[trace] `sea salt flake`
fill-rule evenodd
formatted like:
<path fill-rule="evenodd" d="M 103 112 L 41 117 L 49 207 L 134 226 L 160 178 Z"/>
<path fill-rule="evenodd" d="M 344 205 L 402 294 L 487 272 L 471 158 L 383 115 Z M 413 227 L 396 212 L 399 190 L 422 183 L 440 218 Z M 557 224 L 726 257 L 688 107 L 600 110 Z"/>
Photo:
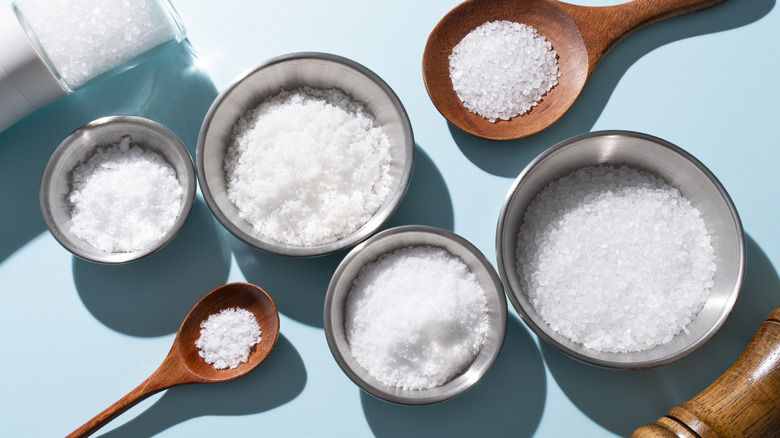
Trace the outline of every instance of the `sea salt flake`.
<path fill-rule="evenodd" d="M 199 354 L 207 364 L 211 364 L 216 369 L 233 369 L 242 363 L 247 362 L 253 346 L 261 342 L 261 329 L 254 315 L 246 309 L 237 307 L 224 309 L 217 313 L 210 315 L 206 320 L 201 322 L 200 336 L 196 342 Z"/>

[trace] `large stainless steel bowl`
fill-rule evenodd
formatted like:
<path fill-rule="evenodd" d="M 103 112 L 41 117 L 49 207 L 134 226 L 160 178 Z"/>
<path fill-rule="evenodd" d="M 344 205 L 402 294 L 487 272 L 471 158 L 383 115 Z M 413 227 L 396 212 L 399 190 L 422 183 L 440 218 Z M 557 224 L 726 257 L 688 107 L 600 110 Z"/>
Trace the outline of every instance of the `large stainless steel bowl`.
<path fill-rule="evenodd" d="M 507 310 L 506 301 L 500 279 L 492 266 L 478 249 L 461 237 L 445 230 L 424 226 L 402 226 L 383 231 L 352 249 L 341 263 L 333 275 L 327 292 L 324 310 L 324 324 L 327 342 L 336 361 L 348 377 L 365 391 L 379 398 L 399 404 L 416 405 L 430 404 L 443 401 L 461 394 L 479 381 L 493 364 L 501 350 L 505 337 L 507 321 Z M 409 390 L 388 386 L 371 375 L 358 364 L 351 352 L 345 333 L 345 303 L 353 282 L 363 266 L 376 260 L 383 255 L 408 246 L 431 246 L 443 248 L 463 261 L 475 276 L 486 295 L 488 312 L 488 331 L 485 343 L 472 364 L 463 372 L 452 380 L 438 387 L 421 390 Z"/>
<path fill-rule="evenodd" d="M 395 210 L 405 194 L 412 172 L 414 153 L 414 143 L 411 125 L 402 103 L 388 85 L 372 71 L 351 60 L 331 54 L 317 53 L 295 53 L 274 58 L 242 74 L 218 96 L 208 112 L 200 130 L 196 154 L 197 171 L 202 192 L 207 204 L 221 224 L 230 232 L 248 245 L 270 253 L 289 256 L 319 256 L 345 249 L 355 245 L 376 232 Z M 366 105 L 390 141 L 392 186 L 390 195 L 370 220 L 355 232 L 334 242 L 316 246 L 300 246 L 286 245 L 259 235 L 251 224 L 239 216 L 238 208 L 227 198 L 224 166 L 226 151 L 231 142 L 231 132 L 237 120 L 248 111 L 258 106 L 263 100 L 279 93 L 281 89 L 291 90 L 306 85 L 316 88 L 337 88 Z"/>
<path fill-rule="evenodd" d="M 693 156 L 667 141 L 641 133 L 620 131 L 604 131 L 584 134 L 564 141 L 545 151 L 526 167 L 511 186 L 501 211 L 497 227 L 496 244 L 498 267 L 507 294 L 514 307 L 523 320 L 540 338 L 561 351 L 579 360 L 604 367 L 628 369 L 648 368 L 672 362 L 692 352 L 711 338 L 726 321 L 739 295 L 745 271 L 745 246 L 743 230 L 738 214 L 727 192 L 711 172 Z M 593 350 L 572 341 L 555 332 L 536 312 L 521 284 L 516 263 L 517 237 L 526 210 L 535 196 L 551 182 L 580 168 L 602 164 L 625 165 L 644 170 L 663 179 L 676 188 L 699 210 L 711 237 L 716 259 L 716 274 L 708 301 L 693 322 L 669 342 L 641 352 L 621 353 L 610 353 Z"/>

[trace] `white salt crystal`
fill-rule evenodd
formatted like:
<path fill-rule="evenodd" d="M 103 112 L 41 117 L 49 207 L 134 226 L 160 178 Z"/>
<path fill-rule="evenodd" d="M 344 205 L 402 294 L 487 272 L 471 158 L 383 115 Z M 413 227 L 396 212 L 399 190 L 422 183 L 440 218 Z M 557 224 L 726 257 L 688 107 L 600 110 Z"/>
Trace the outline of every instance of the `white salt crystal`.
<path fill-rule="evenodd" d="M 506 120 L 526 113 L 534 106 L 556 85 L 561 74 L 558 68 L 557 53 L 546 39 L 532 26 L 508 21 L 493 21 L 484 23 L 467 34 L 454 48 L 449 57 L 450 65 L 449 70 L 454 90 L 467 109 L 486 118 L 491 122 Z"/>
<path fill-rule="evenodd" d="M 174 224 L 179 214 L 183 200 L 183 189 L 172 166 L 159 153 L 132 145 L 130 136 L 123 136 L 120 142 L 106 147 L 98 147 L 90 158 L 73 169 L 71 190 L 67 198 L 72 206 L 71 233 L 101 250 L 109 252 L 128 252 L 147 248 L 159 240 Z"/>
<path fill-rule="evenodd" d="M 216 369 L 235 368 L 241 363 L 247 362 L 253 346 L 261 342 L 261 330 L 254 315 L 246 309 L 236 308 L 223 309 L 218 313 L 210 315 L 201 325 L 200 336 L 196 342 L 196 346 L 199 350 L 199 354 L 205 362 L 212 365 Z"/>
<path fill-rule="evenodd" d="M 281 243 L 296 246 L 315 246 L 335 241 L 353 233 L 365 224 L 380 207 L 388 196 L 392 179 L 390 172 L 390 141 L 364 106 L 339 90 L 303 87 L 290 91 L 284 91 L 268 99 L 240 118 L 234 127 L 225 162 L 226 181 L 228 198 L 237 206 L 241 217 L 253 225 L 258 234 Z"/>
<path fill-rule="evenodd" d="M 157 1 L 139 0 L 128 1 L 118 0 L 72 0 L 65 2 L 58 0 L 32 0 L 18 2 L 17 7 L 37 39 L 40 46 L 66 84 L 74 90 L 94 78 L 119 66 L 161 44 L 173 40 L 176 36 L 168 18 Z"/>
<path fill-rule="evenodd" d="M 357 362 L 373 376 L 387 385 L 410 390 L 433 388 L 448 382 L 471 365 L 484 343 L 487 332 L 487 302 L 484 292 L 465 263 L 442 248 L 419 246 L 400 249 L 382 256 L 377 260 L 364 266 L 355 280 L 346 300 L 345 313 L 345 330 L 351 351 Z"/>
<path fill-rule="evenodd" d="M 589 348 L 606 352 L 628 352 L 645 350 L 669 341 L 687 326 L 707 301 L 715 273 L 715 256 L 708 231 L 697 209 L 675 189 L 660 179 L 641 171 L 626 167 L 596 166 L 580 169 L 551 183 L 538 194 L 527 209 L 518 234 L 517 265 L 523 289 L 539 315 L 558 333 Z"/>

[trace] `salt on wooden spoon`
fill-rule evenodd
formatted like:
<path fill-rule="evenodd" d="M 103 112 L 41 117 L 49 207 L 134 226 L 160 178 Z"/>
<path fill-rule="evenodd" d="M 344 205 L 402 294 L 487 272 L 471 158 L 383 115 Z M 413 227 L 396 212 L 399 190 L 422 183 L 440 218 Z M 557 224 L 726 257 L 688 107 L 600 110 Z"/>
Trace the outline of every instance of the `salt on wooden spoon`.
<path fill-rule="evenodd" d="M 232 283 L 217 288 L 199 301 L 186 317 L 174 340 L 172 348 L 158 369 L 146 380 L 128 394 L 73 432 L 68 437 L 87 437 L 137 403 L 154 394 L 170 387 L 192 383 L 204 383 L 228 381 L 242 376 L 250 372 L 266 359 L 273 349 L 278 338 L 279 328 L 279 317 L 274 302 L 267 293 L 257 286 L 246 283 Z M 200 337 L 201 323 L 207 320 L 209 316 L 229 308 L 242 308 L 252 313 L 261 329 L 261 342 L 253 347 L 247 361 L 231 369 L 216 369 L 201 358 L 195 341 Z"/>
<path fill-rule="evenodd" d="M 723 3 L 727 0 L 639 0 L 608 7 L 585 7 L 552 0 L 467 0 L 456 7 L 441 20 L 429 36 L 423 55 L 423 77 L 429 96 L 441 114 L 459 129 L 476 136 L 493 140 L 509 140 L 527 137 L 541 132 L 561 118 L 577 99 L 595 68 L 610 49 L 627 36 L 640 29 L 663 20 L 702 10 Z M 505 20 L 530 25 L 549 41 L 558 54 L 558 65 L 561 75 L 556 86 L 544 96 L 538 105 L 525 114 L 508 120 L 492 123 L 482 116 L 469 112 L 454 92 L 449 74 L 449 56 L 454 48 L 470 31 L 487 22 Z"/>

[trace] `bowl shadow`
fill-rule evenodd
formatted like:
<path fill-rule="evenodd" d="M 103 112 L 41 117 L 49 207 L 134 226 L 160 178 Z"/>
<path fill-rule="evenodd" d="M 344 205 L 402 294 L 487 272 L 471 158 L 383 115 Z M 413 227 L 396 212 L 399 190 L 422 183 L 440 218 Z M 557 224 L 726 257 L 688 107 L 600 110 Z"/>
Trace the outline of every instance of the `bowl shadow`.
<path fill-rule="evenodd" d="M 572 402 L 587 416 L 605 428 L 621 436 L 628 436 L 636 429 L 644 424 L 653 423 L 673 407 L 690 399 L 714 381 L 732 364 L 747 345 L 764 319 L 780 302 L 780 278 L 766 255 L 752 238 L 746 235 L 747 265 L 744 285 L 731 316 L 717 334 L 698 350 L 675 362 L 649 370 L 614 370 L 597 367 L 574 360 L 543 342 L 541 350 L 548 367 L 560 387 Z"/>
<path fill-rule="evenodd" d="M 167 246 L 145 258 L 125 264 L 107 265 L 89 262 L 74 256 L 72 269 L 75 285 L 81 300 L 93 316 L 109 328 L 132 336 L 147 337 L 160 336 L 176 332 L 193 305 L 209 292 L 225 283 L 228 277 L 230 265 L 229 248 L 218 231 L 217 224 L 203 200 L 197 196 L 190 216 L 179 234 Z"/>
<path fill-rule="evenodd" d="M 614 48 L 602 61 L 596 69 L 577 100 L 569 110 L 560 120 L 544 131 L 531 137 L 510 141 L 493 141 L 471 136 L 448 122 L 449 129 L 453 139 L 466 157 L 474 164 L 483 170 L 496 176 L 515 177 L 536 156 L 549 147 L 567 138 L 590 131 L 596 123 L 620 80 L 630 67 L 645 55 L 660 47 L 675 41 L 736 28 L 755 22 L 765 16 L 774 8 L 775 0 L 732 0 L 706 10 L 661 22 L 632 34 Z"/>
<path fill-rule="evenodd" d="M 536 343 L 517 317 L 509 316 L 506 338 L 502 351 L 491 369 L 473 388 L 453 399 L 437 404 L 421 406 L 407 406 L 389 403 L 361 391 L 361 400 L 365 416 L 374 435 L 378 437 L 482 436 L 497 437 L 501 436 L 524 437 L 533 436 L 541 420 L 546 398 L 547 385 L 544 365 Z"/>
<path fill-rule="evenodd" d="M 90 121 L 109 115 L 127 114 L 145 117 L 163 124 L 179 136 L 193 156 L 198 130 L 206 112 L 217 93 L 210 79 L 196 67 L 195 54 L 187 42 L 166 47 L 154 54 L 137 67 L 89 86 L 61 100 L 39 109 L 0 134 L 0 195 L 4 200 L 4 211 L 14 213 L 0 215 L 0 228 L 13 231 L 5 234 L 0 241 L 0 261 L 4 260 L 20 248 L 47 229 L 40 212 L 38 196 L 42 174 L 50 156 L 62 140 L 79 127 Z"/>
<path fill-rule="evenodd" d="M 171 427 L 190 419 L 209 415 L 232 416 L 256 414 L 271 410 L 296 398 L 304 389 L 308 377 L 301 357 L 290 341 L 280 334 L 273 352 L 260 366 L 248 374 L 235 380 L 213 384 L 192 384 L 168 389 L 156 402 L 137 416 L 120 426 L 101 435 L 108 438 L 129 438 L 153 436 Z"/>
<path fill-rule="evenodd" d="M 257 284 L 273 296 L 279 312 L 299 322 L 318 328 L 324 328 L 323 313 L 325 297 L 330 280 L 337 267 L 348 251 L 347 250 L 315 258 L 299 258 L 279 256 L 262 252 L 245 244 L 231 235 L 229 243 L 241 272 L 250 283 Z M 410 224 L 429 225 L 452 230 L 454 223 L 454 215 L 451 198 L 443 178 L 431 158 L 416 144 L 414 169 L 407 192 L 395 213 L 389 219 L 381 229 Z"/>

